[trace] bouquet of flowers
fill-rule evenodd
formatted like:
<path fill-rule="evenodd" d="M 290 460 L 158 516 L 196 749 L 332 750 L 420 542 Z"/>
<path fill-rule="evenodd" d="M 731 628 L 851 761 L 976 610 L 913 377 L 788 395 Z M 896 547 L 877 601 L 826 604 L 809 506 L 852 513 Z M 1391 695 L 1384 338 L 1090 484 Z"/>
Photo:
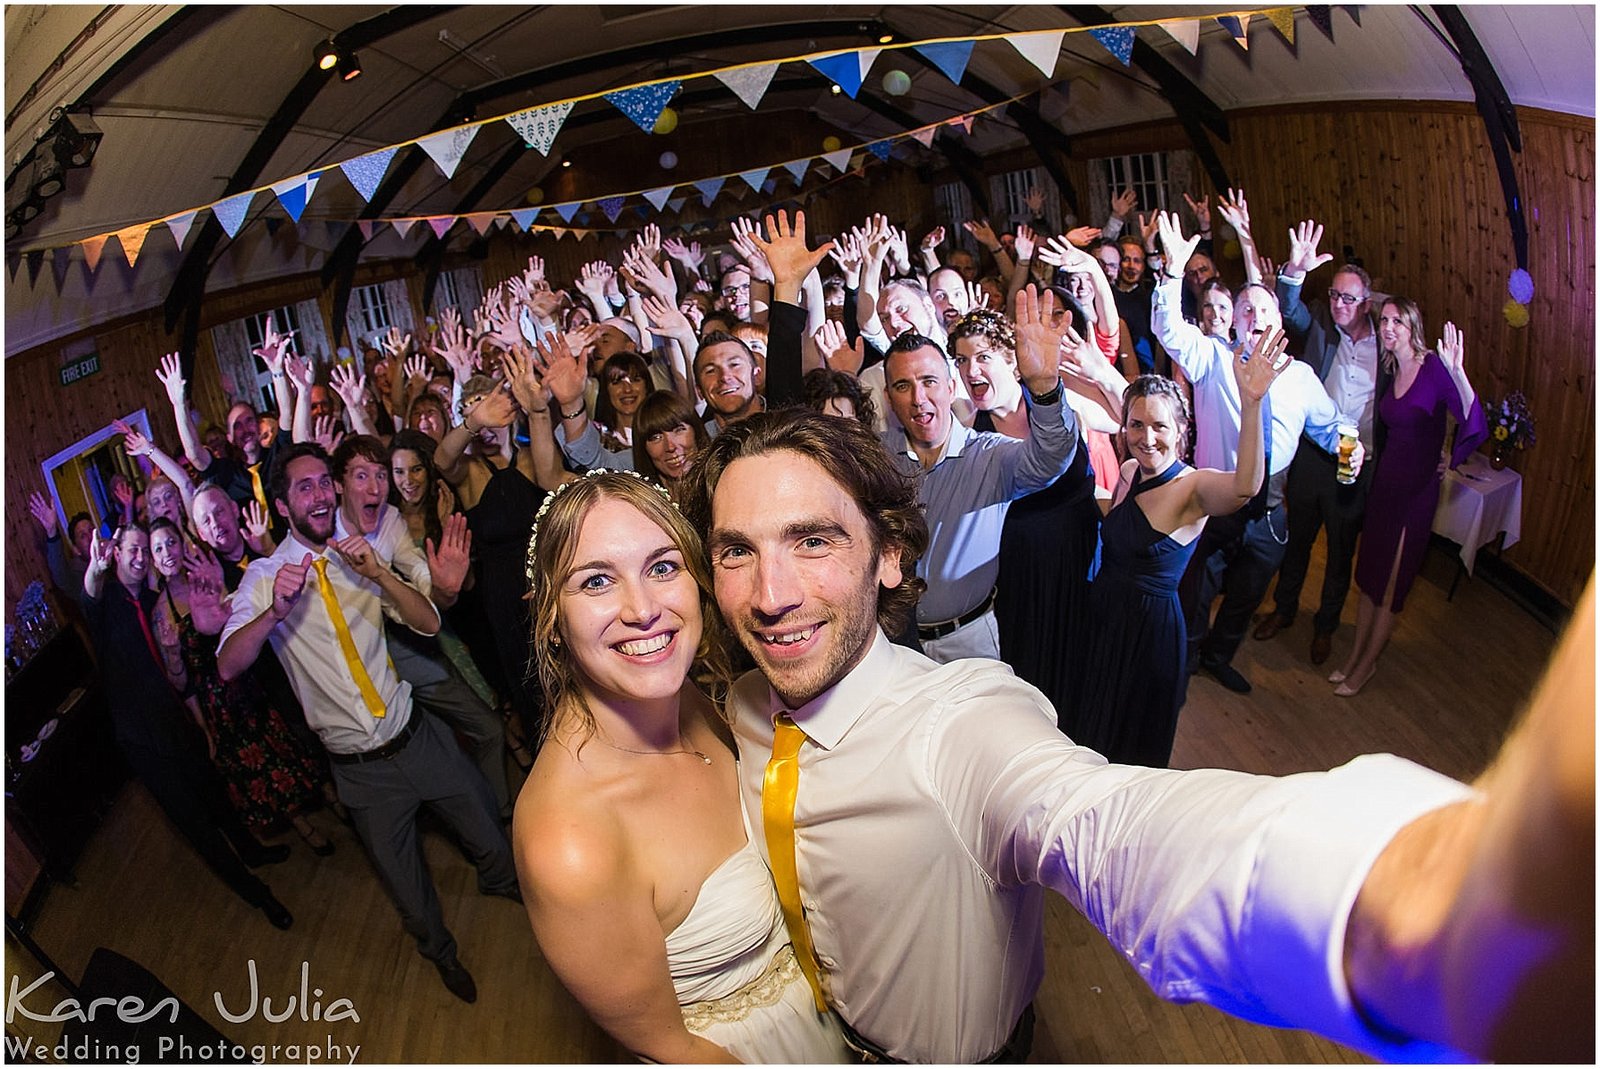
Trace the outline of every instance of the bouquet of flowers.
<path fill-rule="evenodd" d="M 1523 450 L 1536 443 L 1534 420 L 1528 406 L 1526 396 L 1520 391 L 1515 391 L 1490 406 L 1486 411 L 1492 444 L 1498 448 L 1512 448 Z"/>

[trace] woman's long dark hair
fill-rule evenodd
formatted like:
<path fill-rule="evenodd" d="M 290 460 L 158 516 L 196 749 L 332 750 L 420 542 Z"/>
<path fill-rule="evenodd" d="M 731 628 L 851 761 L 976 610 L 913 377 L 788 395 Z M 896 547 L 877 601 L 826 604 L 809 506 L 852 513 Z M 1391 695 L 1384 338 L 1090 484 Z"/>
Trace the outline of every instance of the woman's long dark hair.
<path fill-rule="evenodd" d="M 389 444 L 389 457 L 391 474 L 389 503 L 403 512 L 405 504 L 392 475 L 395 454 L 402 449 L 412 451 L 422 460 L 426 475 L 426 481 L 419 505 L 423 521 L 425 535 L 436 547 L 442 542 L 442 523 L 438 514 L 439 481 L 440 475 L 434 461 L 435 441 L 427 435 L 412 428 L 396 432 Z"/>

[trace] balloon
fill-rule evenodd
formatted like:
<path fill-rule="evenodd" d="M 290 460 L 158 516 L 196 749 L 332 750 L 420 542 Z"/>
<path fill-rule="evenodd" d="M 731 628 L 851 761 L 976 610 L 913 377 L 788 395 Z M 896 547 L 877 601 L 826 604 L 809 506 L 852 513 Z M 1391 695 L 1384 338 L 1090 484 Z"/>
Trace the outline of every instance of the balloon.
<path fill-rule="evenodd" d="M 1534 293 L 1534 284 L 1532 278 L 1525 270 L 1518 268 L 1511 273 L 1508 282 L 1508 290 L 1513 299 L 1524 306 L 1530 302 Z"/>
<path fill-rule="evenodd" d="M 842 144 L 838 137 L 830 135 L 823 139 L 822 146 L 825 152 L 836 152 L 841 148 Z"/>
<path fill-rule="evenodd" d="M 899 96 L 908 92 L 911 87 L 911 79 L 905 72 L 898 69 L 892 69 L 883 76 L 882 85 L 885 92 L 892 96 Z"/>
<path fill-rule="evenodd" d="M 1237 240 L 1230 239 L 1224 243 L 1222 251 L 1223 257 L 1228 260 L 1239 260 L 1242 256 L 1242 248 L 1240 244 Z"/>
<path fill-rule="evenodd" d="M 673 108 L 664 106 L 653 128 L 653 133 L 663 135 L 672 133 L 678 123 L 678 114 Z"/>
<path fill-rule="evenodd" d="M 1506 302 L 1503 308 L 1503 314 L 1508 324 L 1514 328 L 1522 328 L 1528 324 L 1530 316 L 1529 310 L 1526 305 L 1518 303 L 1514 298 Z"/>
<path fill-rule="evenodd" d="M 671 169 L 677 165 L 678 161 L 677 155 L 673 152 L 669 150 L 662 153 L 659 159 L 660 166 L 664 169 Z"/>
<path fill-rule="evenodd" d="M 544 200 L 545 194 L 541 187 L 536 186 L 530 189 L 526 195 L 526 203 L 530 205 L 538 205 Z"/>

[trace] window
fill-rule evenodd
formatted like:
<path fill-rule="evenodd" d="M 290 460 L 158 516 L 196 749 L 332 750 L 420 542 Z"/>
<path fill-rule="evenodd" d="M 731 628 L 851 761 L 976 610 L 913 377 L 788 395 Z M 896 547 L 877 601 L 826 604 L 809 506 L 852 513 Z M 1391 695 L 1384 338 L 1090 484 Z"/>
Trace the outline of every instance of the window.
<path fill-rule="evenodd" d="M 1132 187 L 1138 199 L 1138 210 L 1145 213 L 1168 209 L 1168 154 L 1163 152 L 1107 158 L 1095 161 L 1097 172 L 1105 184 L 1105 200 L 1108 204 L 1111 196 Z"/>
<path fill-rule="evenodd" d="M 454 272 L 447 271 L 440 273 L 437 280 L 433 306 L 437 309 L 448 307 L 461 309 L 461 298 Z"/>
<path fill-rule="evenodd" d="M 972 209 L 969 193 L 960 182 L 951 182 L 939 185 L 935 191 L 935 197 L 939 221 L 947 228 L 947 235 L 952 233 L 958 236 L 965 235 L 960 228 L 963 222 L 972 218 Z"/>
<path fill-rule="evenodd" d="M 374 338 L 386 332 L 394 323 L 393 313 L 383 284 L 374 284 L 353 289 L 356 306 L 357 317 L 361 327 L 360 333 L 365 337 Z"/>
<path fill-rule="evenodd" d="M 301 333 L 300 316 L 295 306 L 286 306 L 249 317 L 244 320 L 246 336 L 254 370 L 254 391 L 247 399 L 260 411 L 277 412 L 277 401 L 267 366 L 253 351 L 263 346 L 268 326 L 279 335 L 291 335 L 289 353 L 302 353 L 304 337 Z"/>

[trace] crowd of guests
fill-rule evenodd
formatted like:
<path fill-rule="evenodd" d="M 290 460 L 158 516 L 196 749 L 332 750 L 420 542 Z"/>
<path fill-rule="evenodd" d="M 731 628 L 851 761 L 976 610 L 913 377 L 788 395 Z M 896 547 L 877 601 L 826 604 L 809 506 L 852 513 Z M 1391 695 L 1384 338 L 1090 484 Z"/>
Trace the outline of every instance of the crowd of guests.
<path fill-rule="evenodd" d="M 1316 532 L 1327 529 L 1328 559 L 1308 657 L 1328 659 L 1353 574 L 1359 593 L 1356 633 L 1333 693 L 1353 696 L 1371 682 L 1421 562 L 1445 464 L 1460 461 L 1484 439 L 1483 412 L 1465 372 L 1461 334 L 1449 323 L 1435 346 L 1413 301 L 1376 292 L 1359 263 L 1333 265 L 1324 297 L 1310 278 L 1331 264 L 1314 221 L 1293 229 L 1279 269 L 1258 253 L 1243 192 L 1188 202 L 1193 229 L 1174 212 L 1138 215 L 1132 193 L 1118 195 L 1106 224 L 1048 237 L 1041 218 L 1001 236 L 982 220 L 965 224 L 976 253 L 939 227 L 917 242 L 880 214 L 812 249 L 802 215 L 739 223 L 717 250 L 646 227 L 615 263 L 585 263 L 575 280 L 551 280 L 537 256 L 472 309 L 444 309 L 423 339 L 389 331 L 353 363 L 320 368 L 270 328 L 257 354 L 271 373 L 275 412 L 239 401 L 213 426 L 197 422 L 177 353 L 159 368 L 182 451 L 174 457 L 133 428 L 121 428 L 146 477 L 115 492 L 122 514 L 108 536 L 75 515 L 64 545 L 53 505 L 33 496 L 55 583 L 78 596 L 101 656 L 119 744 L 158 803 L 221 879 L 283 929 L 293 917 L 251 869 L 287 855 L 258 841 L 292 826 L 317 855 L 332 852 L 325 813 L 354 827 L 408 931 L 457 997 L 475 998 L 416 843 L 417 809 L 437 810 L 478 869 L 482 892 L 521 900 L 505 826 L 515 797 L 506 759 L 527 770 L 551 727 L 547 654 L 560 638 L 530 616 L 531 530 L 550 494 L 596 468 L 630 470 L 682 502 L 711 440 L 760 411 L 796 405 L 857 424 L 880 439 L 916 490 L 929 538 L 918 560 L 902 562 L 917 604 L 893 639 L 942 663 L 972 656 L 1002 660 L 1049 698 L 1064 734 L 1118 762 L 1165 767 L 1191 674 L 1201 670 L 1240 694 L 1252 686 L 1234 662 L 1247 631 L 1265 641 L 1294 623 Z M 1242 285 L 1224 283 L 1212 240 L 1213 214 L 1237 234 Z M 1255 617 L 1277 576 L 1274 607 Z"/>

